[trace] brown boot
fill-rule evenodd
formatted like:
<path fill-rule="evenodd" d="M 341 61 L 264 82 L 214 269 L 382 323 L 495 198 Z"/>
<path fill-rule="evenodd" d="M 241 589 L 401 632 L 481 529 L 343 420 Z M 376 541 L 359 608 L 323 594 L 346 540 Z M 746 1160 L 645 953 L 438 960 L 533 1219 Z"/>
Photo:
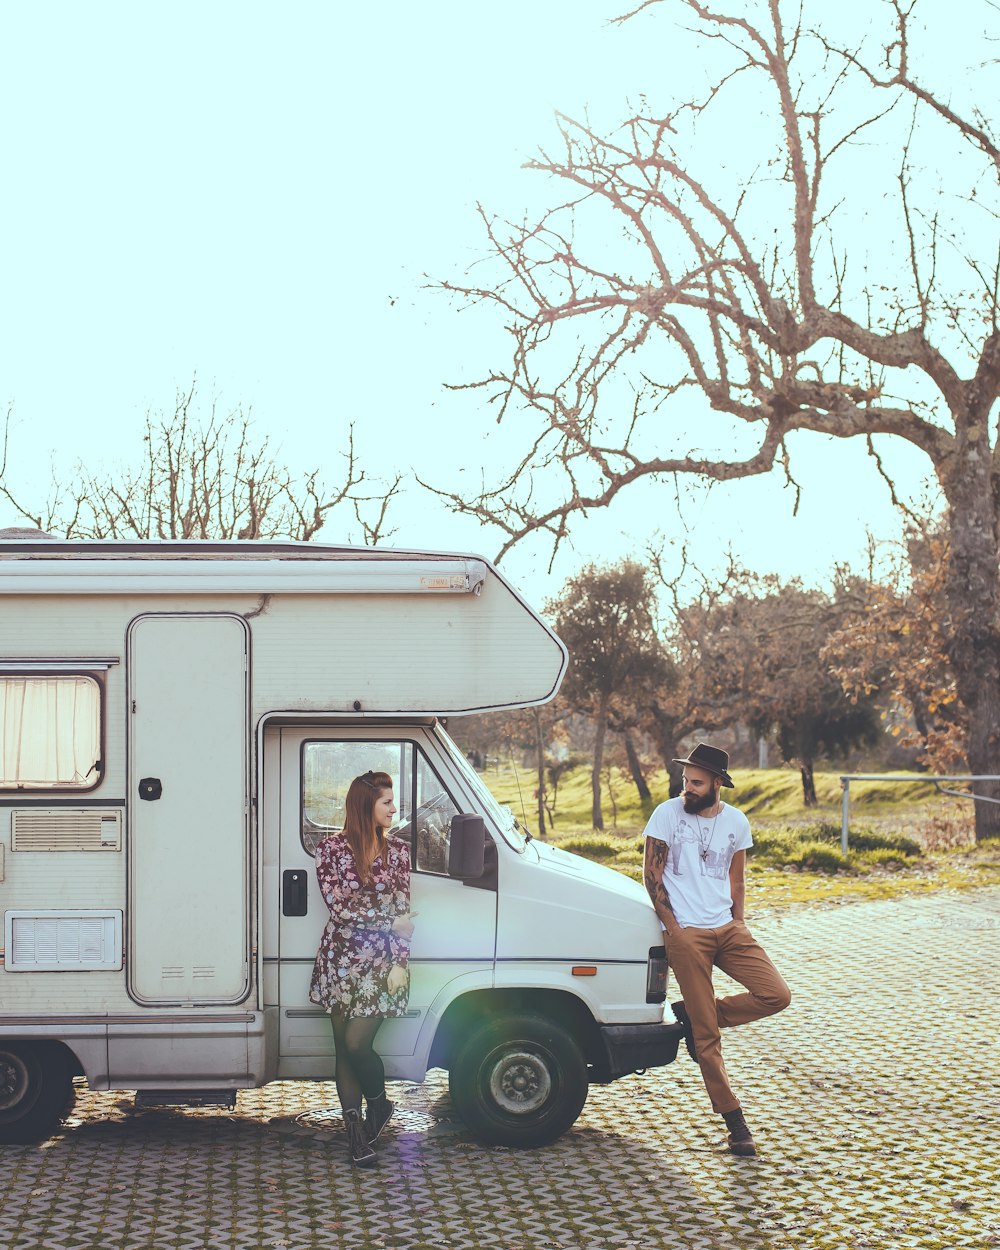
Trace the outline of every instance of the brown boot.
<path fill-rule="evenodd" d="M 348 1109 L 343 1112 L 343 1117 L 347 1134 L 349 1156 L 353 1165 L 360 1168 L 371 1168 L 377 1166 L 377 1156 L 368 1140 L 362 1120 L 358 1109 Z"/>
<path fill-rule="evenodd" d="M 741 1107 L 736 1110 L 722 1114 L 728 1130 L 728 1149 L 733 1155 L 741 1157 L 751 1157 L 756 1156 L 757 1152 L 750 1129 L 747 1125 Z"/>

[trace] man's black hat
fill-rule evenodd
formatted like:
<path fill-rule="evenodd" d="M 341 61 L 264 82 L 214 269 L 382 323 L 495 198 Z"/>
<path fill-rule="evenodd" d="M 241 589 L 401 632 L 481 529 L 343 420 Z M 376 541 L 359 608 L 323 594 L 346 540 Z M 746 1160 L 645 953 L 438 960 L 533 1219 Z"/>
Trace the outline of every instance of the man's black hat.
<path fill-rule="evenodd" d="M 707 771 L 721 778 L 723 787 L 733 788 L 734 784 L 728 772 L 729 762 L 729 756 L 727 752 L 719 748 L 700 742 L 691 752 L 687 759 L 675 759 L 671 761 L 683 765 L 691 765 Z"/>

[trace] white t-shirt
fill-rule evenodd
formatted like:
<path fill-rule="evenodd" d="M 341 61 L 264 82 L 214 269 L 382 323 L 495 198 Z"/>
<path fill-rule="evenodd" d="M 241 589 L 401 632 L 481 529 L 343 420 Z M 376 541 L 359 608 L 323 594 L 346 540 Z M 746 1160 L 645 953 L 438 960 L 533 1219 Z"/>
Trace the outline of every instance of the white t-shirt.
<path fill-rule="evenodd" d="M 732 921 L 732 900 L 729 878 L 730 865 L 736 853 L 753 845 L 749 822 L 743 813 L 724 803 L 717 815 L 707 818 L 685 812 L 683 798 L 679 796 L 658 805 L 652 814 L 645 830 L 645 836 L 667 842 L 668 850 L 662 880 L 676 919 L 682 927 L 715 928 Z"/>

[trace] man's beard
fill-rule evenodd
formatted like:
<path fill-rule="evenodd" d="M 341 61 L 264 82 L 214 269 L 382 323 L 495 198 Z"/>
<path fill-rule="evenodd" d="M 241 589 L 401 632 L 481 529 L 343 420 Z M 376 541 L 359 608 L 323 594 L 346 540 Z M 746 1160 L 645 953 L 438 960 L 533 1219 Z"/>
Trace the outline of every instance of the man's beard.
<path fill-rule="evenodd" d="M 684 793 L 683 798 L 684 811 L 689 814 L 697 814 L 713 806 L 717 801 L 717 792 L 714 787 L 710 791 L 700 797 Z"/>

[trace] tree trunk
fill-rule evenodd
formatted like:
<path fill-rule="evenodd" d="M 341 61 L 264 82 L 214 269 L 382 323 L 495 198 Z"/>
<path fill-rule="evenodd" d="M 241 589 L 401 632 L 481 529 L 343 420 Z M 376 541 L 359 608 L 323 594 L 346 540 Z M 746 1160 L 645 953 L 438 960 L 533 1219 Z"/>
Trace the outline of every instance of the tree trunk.
<path fill-rule="evenodd" d="M 967 761 L 973 775 L 996 775 L 1000 770 L 1000 571 L 996 530 L 997 522 L 986 435 L 988 411 L 955 422 L 960 435 L 953 461 L 941 467 L 940 478 L 950 508 L 949 555 L 946 588 L 951 625 L 948 638 L 948 654 L 955 677 L 958 694 L 969 716 Z M 1000 804 L 993 802 L 975 802 L 976 840 L 1000 836 Z M 973 783 L 972 791 L 996 799 L 1000 798 L 1000 782 Z"/>
<path fill-rule="evenodd" d="M 602 695 L 597 715 L 592 774 L 592 828 L 603 831 L 604 825 L 601 804 L 601 773 L 607 724 L 608 696 Z"/>
<path fill-rule="evenodd" d="M 538 837 L 544 837 L 545 829 L 545 755 L 540 713 L 537 707 L 532 710 L 536 733 L 537 785 L 537 795 Z"/>
<path fill-rule="evenodd" d="M 653 707 L 651 711 L 656 723 L 656 746 L 669 779 L 669 797 L 675 797 L 681 793 L 683 787 L 682 780 L 682 766 L 672 763 L 673 759 L 678 755 L 676 744 L 676 728 L 674 719 Z"/>
<path fill-rule="evenodd" d="M 802 760 L 800 767 L 800 774 L 802 782 L 803 796 L 805 807 L 815 807 L 818 803 L 813 774 L 813 762 L 809 760 Z"/>
<path fill-rule="evenodd" d="M 649 800 L 652 796 L 643 774 L 641 764 L 629 730 L 623 730 L 622 735 L 627 759 L 631 775 L 641 801 Z"/>
<path fill-rule="evenodd" d="M 606 770 L 606 786 L 612 813 L 612 827 L 617 830 L 617 806 L 615 789 L 611 766 L 609 765 Z"/>

